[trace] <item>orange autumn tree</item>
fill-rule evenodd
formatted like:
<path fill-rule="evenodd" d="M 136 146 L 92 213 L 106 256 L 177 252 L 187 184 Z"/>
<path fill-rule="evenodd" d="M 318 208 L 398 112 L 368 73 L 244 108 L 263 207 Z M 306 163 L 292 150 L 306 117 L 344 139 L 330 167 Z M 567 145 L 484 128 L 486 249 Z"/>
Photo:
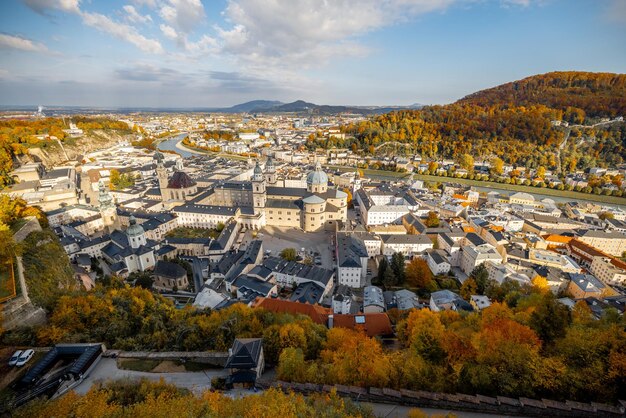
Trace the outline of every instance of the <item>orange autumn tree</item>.
<path fill-rule="evenodd" d="M 405 273 L 407 284 L 416 287 L 423 288 L 428 287 L 432 284 L 433 275 L 427 263 L 424 259 L 420 258 L 415 258 L 407 265 Z"/>
<path fill-rule="evenodd" d="M 361 332 L 342 328 L 334 328 L 328 331 L 326 344 L 320 355 L 322 363 L 328 365 L 326 379 L 328 383 L 355 385 L 368 387 L 372 386 L 385 387 L 388 383 L 391 370 L 387 356 L 383 351 L 380 343 L 376 340 L 367 336 Z"/>

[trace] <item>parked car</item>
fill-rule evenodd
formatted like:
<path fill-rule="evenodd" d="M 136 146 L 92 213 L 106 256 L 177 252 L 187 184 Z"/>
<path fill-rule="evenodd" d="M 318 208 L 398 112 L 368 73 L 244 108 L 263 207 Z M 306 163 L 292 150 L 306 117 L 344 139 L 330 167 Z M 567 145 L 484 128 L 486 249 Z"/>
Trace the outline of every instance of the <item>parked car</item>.
<path fill-rule="evenodd" d="M 22 353 L 22 350 L 17 350 L 12 356 L 9 361 L 9 366 L 15 366 L 19 358 Z"/>
<path fill-rule="evenodd" d="M 34 354 L 34 350 L 30 349 L 23 351 L 22 353 L 18 359 L 15 365 L 19 367 L 23 366 L 24 365 L 32 358 Z"/>

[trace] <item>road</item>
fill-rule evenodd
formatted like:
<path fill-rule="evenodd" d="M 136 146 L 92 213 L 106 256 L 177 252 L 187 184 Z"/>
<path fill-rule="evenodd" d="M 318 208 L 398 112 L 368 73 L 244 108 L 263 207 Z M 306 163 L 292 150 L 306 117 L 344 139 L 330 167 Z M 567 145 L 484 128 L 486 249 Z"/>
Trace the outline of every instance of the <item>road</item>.
<path fill-rule="evenodd" d="M 415 409 L 414 407 L 399 405 L 363 402 L 360 404 L 369 406 L 377 417 L 386 418 L 394 418 L 407 417 L 410 410 Z M 451 410 L 427 408 L 416 408 L 430 416 L 434 415 L 443 417 L 450 413 L 451 414 L 458 418 L 479 418 L 492 417 L 511 418 L 514 416 L 472 412 Z"/>
<path fill-rule="evenodd" d="M 285 248 L 294 248 L 299 252 L 303 247 L 307 251 L 311 251 L 320 253 L 321 261 L 321 267 L 333 270 L 335 266 L 331 249 L 330 247 L 331 233 L 326 231 L 314 232 L 304 232 L 298 229 L 290 228 L 268 227 L 263 228 L 260 232 L 264 235 L 256 237 L 263 241 L 264 250 L 271 250 L 273 256 L 278 256 L 281 250 Z M 248 239 L 248 232 L 245 238 Z"/>
<path fill-rule="evenodd" d="M 78 386 L 74 390 L 80 394 L 85 394 L 95 383 L 112 380 L 129 379 L 138 379 L 145 378 L 151 380 L 158 381 L 162 378 L 168 383 L 191 390 L 194 394 L 199 394 L 211 387 L 210 382 L 213 377 L 226 376 L 226 371 L 221 369 L 215 370 L 207 370 L 199 372 L 189 372 L 155 373 L 118 369 L 116 359 L 108 358 L 102 358 L 100 362 L 86 379 Z"/>
<path fill-rule="evenodd" d="M 598 126 L 609 125 L 613 123 L 620 122 L 616 120 L 609 120 L 611 121 L 600 122 L 590 125 L 569 125 L 566 129 L 565 135 L 563 141 L 559 145 L 557 149 L 557 153 L 556 157 L 557 167 L 556 172 L 561 173 L 562 172 L 561 161 L 561 152 L 564 148 L 568 140 L 570 135 L 573 128 L 584 129 L 594 128 Z"/>
<path fill-rule="evenodd" d="M 198 257 L 192 256 L 184 256 L 180 258 L 182 258 L 187 261 L 192 265 L 192 271 L 194 286 L 194 292 L 199 293 L 202 288 L 204 284 L 205 280 L 201 272 L 208 267 L 208 261 L 199 259 Z"/>
<path fill-rule="evenodd" d="M 118 368 L 116 359 L 108 358 L 102 358 L 90 375 L 78 386 L 73 390 L 79 394 L 86 394 L 94 384 L 106 381 L 128 379 L 139 379 L 144 378 L 158 382 L 162 378 L 168 383 L 188 389 L 197 395 L 210 388 L 210 382 L 213 377 L 226 376 L 227 372 L 223 370 L 210 370 L 199 372 L 187 372 L 157 373 L 123 370 Z M 364 402 L 363 405 L 369 406 L 378 417 L 406 417 L 412 408 L 407 406 Z M 445 415 L 450 412 L 460 418 L 475 418 L 496 416 L 490 414 L 426 408 L 419 408 L 428 415 L 435 414 Z M 256 394 L 250 390 L 233 390 L 224 393 L 228 396 L 237 398 Z"/>

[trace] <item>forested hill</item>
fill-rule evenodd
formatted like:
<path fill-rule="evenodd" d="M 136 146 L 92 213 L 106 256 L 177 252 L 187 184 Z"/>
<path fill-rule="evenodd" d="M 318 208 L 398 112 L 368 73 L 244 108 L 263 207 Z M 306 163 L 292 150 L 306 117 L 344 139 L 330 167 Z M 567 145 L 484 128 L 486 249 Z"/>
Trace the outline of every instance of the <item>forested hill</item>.
<path fill-rule="evenodd" d="M 540 166 L 565 173 L 597 166 L 604 167 L 616 167 L 626 161 L 626 122 L 593 126 L 598 119 L 606 117 L 626 116 L 626 75 L 603 73 L 561 72 L 535 76 L 476 93 L 449 105 L 426 106 L 418 110 L 402 110 L 380 115 L 359 123 L 347 125 L 341 129 L 347 134 L 345 139 L 328 138 L 312 135 L 307 143 L 308 149 L 342 147 L 351 148 L 354 152 L 370 155 L 389 153 L 419 154 L 428 160 L 440 160 L 446 158 L 459 160 L 465 153 L 485 162 L 497 157 L 507 163 L 534 168 Z M 572 125 L 585 124 L 585 128 L 573 127 L 569 133 L 562 126 L 555 126 L 552 121 L 565 121 Z M 569 136 L 573 141 L 562 142 Z"/>
<path fill-rule="evenodd" d="M 582 110 L 589 117 L 612 117 L 626 115 L 626 74 L 581 72 L 570 71 L 568 72 L 554 72 L 533 76 L 474 93 L 461 99 L 456 103 L 465 104 L 473 104 L 481 106 L 507 105 L 518 106 L 543 105 L 566 112 L 571 111 L 575 108 Z"/>

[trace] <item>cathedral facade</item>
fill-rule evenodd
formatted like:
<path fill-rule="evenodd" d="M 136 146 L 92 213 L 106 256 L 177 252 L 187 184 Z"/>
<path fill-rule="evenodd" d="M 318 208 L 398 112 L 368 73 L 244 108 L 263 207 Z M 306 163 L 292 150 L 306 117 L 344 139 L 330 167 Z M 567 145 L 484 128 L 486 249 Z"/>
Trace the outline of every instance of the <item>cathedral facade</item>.
<path fill-rule="evenodd" d="M 161 190 L 164 201 L 164 206 L 171 205 L 171 209 L 178 217 L 180 226 L 204 228 L 215 228 L 219 222 L 233 218 L 243 226 L 253 229 L 259 229 L 265 226 L 274 226 L 300 228 L 306 232 L 327 229 L 334 229 L 337 222 L 345 222 L 347 218 L 347 194 L 335 188 L 329 188 L 327 175 L 318 162 L 314 170 L 307 175 L 307 188 L 277 187 L 277 174 L 272 159 L 269 157 L 264 170 L 257 161 L 250 181 L 223 182 L 204 190 L 199 190 L 191 180 L 171 182 L 176 176 L 181 177 L 184 173 L 177 171 L 167 183 L 168 187 Z M 165 184 L 161 177 L 158 183 Z M 185 188 L 178 188 L 180 182 Z"/>

